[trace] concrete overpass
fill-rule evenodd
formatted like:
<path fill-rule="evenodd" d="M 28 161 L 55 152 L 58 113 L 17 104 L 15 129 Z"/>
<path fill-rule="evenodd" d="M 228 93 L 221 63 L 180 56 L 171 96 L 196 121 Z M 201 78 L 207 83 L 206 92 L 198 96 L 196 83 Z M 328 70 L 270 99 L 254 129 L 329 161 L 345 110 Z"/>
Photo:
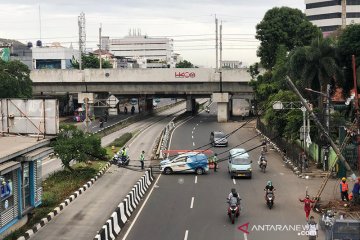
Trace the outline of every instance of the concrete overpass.
<path fill-rule="evenodd" d="M 228 103 L 231 98 L 238 98 L 253 99 L 253 89 L 249 86 L 250 76 L 246 69 L 232 69 L 222 70 L 222 92 L 226 94 L 212 95 L 220 92 L 220 73 L 215 72 L 215 69 L 201 68 L 193 68 L 189 69 L 179 68 L 174 69 L 96 69 L 74 70 L 33 70 L 30 75 L 33 82 L 33 90 L 34 94 L 52 94 L 61 92 L 68 93 L 105 93 L 122 95 L 126 95 L 130 97 L 147 96 L 147 98 L 158 97 L 170 97 L 185 98 L 189 101 L 188 105 L 189 109 L 194 107 L 194 99 L 201 97 L 213 97 L 213 100 L 219 103 L 219 107 L 222 108 L 224 114 L 228 112 Z M 219 121 L 226 121 L 227 117 L 218 117 Z"/>

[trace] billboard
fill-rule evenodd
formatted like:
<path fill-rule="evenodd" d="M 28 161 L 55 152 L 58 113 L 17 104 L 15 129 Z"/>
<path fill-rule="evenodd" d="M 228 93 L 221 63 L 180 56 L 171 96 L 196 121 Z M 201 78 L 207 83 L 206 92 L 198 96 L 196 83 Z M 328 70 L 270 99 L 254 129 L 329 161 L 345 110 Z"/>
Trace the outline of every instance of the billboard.
<path fill-rule="evenodd" d="M 10 49 L 8 48 L 1 48 L 0 51 L 0 55 L 2 60 L 6 62 L 8 62 L 10 59 Z"/>
<path fill-rule="evenodd" d="M 2 133 L 23 134 L 55 135 L 59 133 L 59 113 L 58 100 L 52 99 L 0 99 L 0 111 L 1 115 L 0 124 L 0 130 Z"/>

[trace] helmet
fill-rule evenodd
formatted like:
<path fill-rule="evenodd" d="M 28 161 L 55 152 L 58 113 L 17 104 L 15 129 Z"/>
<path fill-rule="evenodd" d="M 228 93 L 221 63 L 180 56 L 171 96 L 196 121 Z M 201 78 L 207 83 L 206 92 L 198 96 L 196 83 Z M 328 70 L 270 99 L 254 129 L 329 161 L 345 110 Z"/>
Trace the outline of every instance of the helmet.
<path fill-rule="evenodd" d="M 272 182 L 270 181 L 268 181 L 267 184 L 267 186 L 272 186 Z"/>
<path fill-rule="evenodd" d="M 342 181 L 346 181 L 346 178 L 344 177 L 343 176 Z"/>

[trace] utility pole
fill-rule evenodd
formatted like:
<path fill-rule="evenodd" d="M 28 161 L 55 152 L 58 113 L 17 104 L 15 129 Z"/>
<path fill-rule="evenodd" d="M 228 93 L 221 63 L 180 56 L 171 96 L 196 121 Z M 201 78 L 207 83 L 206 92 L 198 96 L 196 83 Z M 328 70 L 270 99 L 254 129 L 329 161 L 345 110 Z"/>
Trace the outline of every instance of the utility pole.
<path fill-rule="evenodd" d="M 220 76 L 220 93 L 222 93 L 222 22 L 221 20 L 220 29 L 220 74 L 219 72 Z"/>
<path fill-rule="evenodd" d="M 218 70 L 218 19 L 216 18 L 216 14 L 215 17 L 215 24 L 216 28 L 215 32 L 216 36 L 216 41 L 215 45 L 216 53 L 216 73 Z"/>
<path fill-rule="evenodd" d="M 85 118 L 86 132 L 89 132 L 89 124 L 88 109 L 88 102 L 89 100 L 86 96 L 85 99 L 85 112 L 86 116 Z"/>
<path fill-rule="evenodd" d="M 100 24 L 99 31 L 99 66 L 100 64 L 99 69 L 102 69 L 102 49 L 101 36 L 102 28 L 102 24 Z"/>
<path fill-rule="evenodd" d="M 82 67 L 82 56 L 85 52 L 86 46 L 86 38 L 85 21 L 85 14 L 82 12 L 81 12 L 78 18 L 79 37 L 79 68 L 81 71 Z"/>
<path fill-rule="evenodd" d="M 287 81 L 292 89 L 300 99 L 303 105 L 307 110 L 313 119 L 315 123 L 320 129 L 324 134 L 328 141 L 338 157 L 338 158 L 344 165 L 347 171 L 351 172 L 351 177 L 356 180 L 356 176 L 354 172 L 349 165 L 346 160 L 341 153 L 340 149 L 337 146 L 327 133 L 327 132 L 316 116 L 310 108 L 306 101 L 302 96 L 290 78 L 287 75 Z"/>
<path fill-rule="evenodd" d="M 341 28 L 344 29 L 346 28 L 346 0 L 341 0 L 341 4 L 342 10 L 341 14 L 342 18 L 342 24 Z"/>
<path fill-rule="evenodd" d="M 357 146 L 358 164 L 358 169 L 360 173 L 360 122 L 359 103 L 357 87 L 358 87 L 357 85 L 356 66 L 356 62 L 355 55 L 352 55 L 352 63 L 353 73 L 354 89 L 354 93 L 355 95 L 354 100 L 356 119 L 357 132 L 356 134 L 357 138 L 357 142 L 358 146 Z"/>

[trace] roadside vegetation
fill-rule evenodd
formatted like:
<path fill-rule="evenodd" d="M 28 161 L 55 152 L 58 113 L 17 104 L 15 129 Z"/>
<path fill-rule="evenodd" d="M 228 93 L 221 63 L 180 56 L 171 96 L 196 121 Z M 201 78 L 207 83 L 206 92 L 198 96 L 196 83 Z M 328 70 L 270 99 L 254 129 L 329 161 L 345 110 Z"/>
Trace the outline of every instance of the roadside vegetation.
<path fill-rule="evenodd" d="M 286 7 L 275 8 L 268 11 L 256 28 L 256 38 L 261 42 L 257 53 L 261 61 L 251 66 L 249 70 L 253 80 L 250 84 L 254 87 L 256 109 L 262 113 L 262 121 L 279 136 L 294 142 L 299 138 L 299 130 L 302 125 L 302 112 L 298 110 L 285 110 L 277 111 L 272 108 L 273 101 L 292 102 L 299 101 L 298 97 L 291 91 L 286 82 L 286 76 L 290 77 L 297 86 L 301 93 L 312 105 L 320 121 L 325 122 L 324 104 L 325 100 L 321 95 L 309 92 L 304 89 L 309 88 L 325 94 L 327 84 L 331 85 L 330 95 L 339 99 L 345 99 L 350 95 L 349 91 L 353 86 L 351 59 L 353 53 L 357 58 L 357 67 L 360 63 L 360 46 L 358 42 L 360 35 L 360 24 L 349 25 L 343 30 L 338 30 L 330 36 L 324 38 L 319 29 L 308 21 L 304 13 L 299 10 Z M 331 134 L 334 138 L 338 138 L 338 127 L 342 125 L 350 127 L 353 117 L 353 104 L 346 106 L 342 103 L 342 107 L 333 103 L 330 120 Z M 310 132 L 313 141 L 321 145 L 321 134 L 314 126 Z"/>
<path fill-rule="evenodd" d="M 106 165 L 107 161 L 92 161 L 87 163 L 82 162 L 72 165 L 72 172 L 67 169 L 56 172 L 50 175 L 47 179 L 42 182 L 43 186 L 42 204 L 38 207 L 32 210 L 31 217 L 26 225 L 15 231 L 3 239 L 6 240 L 15 240 L 22 235 L 36 224 L 40 222 L 41 219 L 46 217 L 48 213 L 52 211 L 55 208 L 67 198 L 75 191 L 77 190 L 87 182 L 93 177 Z"/>

